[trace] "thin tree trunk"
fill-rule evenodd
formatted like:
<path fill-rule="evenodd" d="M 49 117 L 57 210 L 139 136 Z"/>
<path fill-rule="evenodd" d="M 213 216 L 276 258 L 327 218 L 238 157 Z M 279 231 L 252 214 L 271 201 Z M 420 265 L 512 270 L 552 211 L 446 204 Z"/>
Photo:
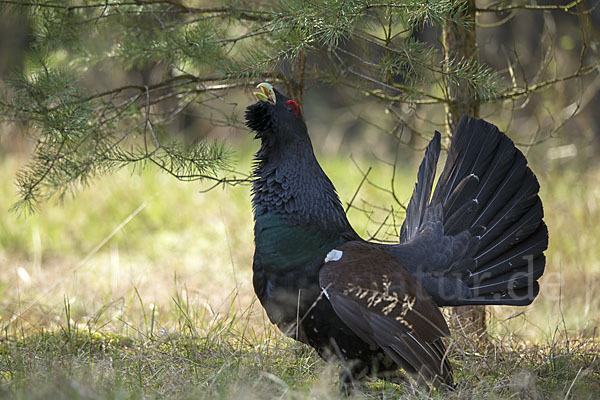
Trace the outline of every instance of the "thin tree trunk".
<path fill-rule="evenodd" d="M 303 93 L 305 72 L 306 60 L 306 55 L 302 49 L 299 54 L 297 59 L 291 64 L 290 69 L 290 76 L 286 82 L 287 87 L 289 95 L 299 106 L 303 112 Z"/>
<path fill-rule="evenodd" d="M 457 62 L 461 60 L 476 59 L 477 55 L 475 23 L 475 0 L 468 0 L 464 15 L 470 23 L 467 27 L 461 26 L 449 21 L 443 27 L 442 37 L 443 41 L 446 68 L 448 69 L 452 62 Z M 472 117 L 479 117 L 479 103 L 468 82 L 453 82 L 447 79 L 446 83 L 447 97 L 449 101 L 446 105 L 446 121 L 447 129 L 450 134 L 454 131 L 461 116 L 466 114 Z M 486 327 L 486 315 L 484 306 L 465 306 L 452 309 L 458 323 L 463 329 L 465 333 L 485 337 Z"/>

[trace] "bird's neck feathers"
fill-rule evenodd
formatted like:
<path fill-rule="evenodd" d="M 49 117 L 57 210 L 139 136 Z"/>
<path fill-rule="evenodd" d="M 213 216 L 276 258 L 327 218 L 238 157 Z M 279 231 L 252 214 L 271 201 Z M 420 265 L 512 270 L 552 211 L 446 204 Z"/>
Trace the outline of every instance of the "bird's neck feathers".
<path fill-rule="evenodd" d="M 263 214 L 274 214 L 296 225 L 311 227 L 323 231 L 343 232 L 351 229 L 334 186 L 321 168 L 316 158 L 309 138 L 307 136 L 285 143 L 281 143 L 269 138 L 262 138 L 262 145 L 255 157 L 255 163 L 253 174 L 252 201 L 255 215 L 255 219 Z"/>

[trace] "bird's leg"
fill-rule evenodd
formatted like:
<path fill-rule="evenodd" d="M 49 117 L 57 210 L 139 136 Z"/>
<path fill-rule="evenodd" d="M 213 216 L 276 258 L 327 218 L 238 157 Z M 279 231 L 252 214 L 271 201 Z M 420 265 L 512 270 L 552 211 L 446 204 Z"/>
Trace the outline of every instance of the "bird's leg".
<path fill-rule="evenodd" d="M 369 370 L 364 363 L 359 360 L 355 360 L 343 362 L 339 376 L 340 384 L 340 392 L 344 394 L 349 396 L 355 390 L 358 383 L 367 376 Z"/>
<path fill-rule="evenodd" d="M 350 396 L 354 392 L 355 386 L 355 381 L 352 370 L 348 365 L 343 365 L 339 374 L 340 387 L 339 388 L 340 392 L 346 396 Z"/>

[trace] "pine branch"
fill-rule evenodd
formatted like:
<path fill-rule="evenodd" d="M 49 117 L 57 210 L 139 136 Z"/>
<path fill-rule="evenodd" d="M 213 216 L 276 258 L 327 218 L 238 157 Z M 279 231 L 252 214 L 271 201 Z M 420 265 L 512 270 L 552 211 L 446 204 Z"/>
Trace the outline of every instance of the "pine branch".
<path fill-rule="evenodd" d="M 600 67 L 600 62 L 583 67 L 581 67 L 574 73 L 564 76 L 544 81 L 522 88 L 515 87 L 501 95 L 497 98 L 503 100 L 510 99 L 514 99 L 536 92 L 554 85 L 558 83 L 582 77 L 599 71 Z"/>
<path fill-rule="evenodd" d="M 503 12 L 517 10 L 551 11 L 554 10 L 568 12 L 572 9 L 577 7 L 580 4 L 584 2 L 584 0 L 575 0 L 565 5 L 558 5 L 549 4 L 551 5 L 528 4 L 514 4 L 507 6 L 497 6 L 504 1 L 501 1 L 484 8 L 476 8 L 476 12 Z"/>
<path fill-rule="evenodd" d="M 206 84 L 215 81 L 214 77 L 198 79 L 192 76 L 176 77 L 151 86 L 128 85 L 93 95 L 87 95 L 73 85 L 74 80 L 69 72 L 48 70 L 30 78 L 22 77 L 9 82 L 15 92 L 0 104 L 0 113 L 13 120 L 28 120 L 42 133 L 38 138 L 33 160 L 16 178 L 21 199 L 14 207 L 20 210 L 33 210 L 38 202 L 55 195 L 61 197 L 88 182 L 94 176 L 109 173 L 130 164 L 151 162 L 170 174 L 182 180 L 210 179 L 220 182 L 242 182 L 218 176 L 218 171 L 228 168 L 228 152 L 222 143 L 199 143 L 192 147 L 185 147 L 176 142 L 170 141 L 163 145 L 160 138 L 169 134 L 160 130 L 162 125 L 192 102 L 184 98 L 162 119 L 154 119 L 150 111 L 152 105 L 175 96 L 171 93 L 161 94 L 172 90 L 179 85 L 187 88 L 187 94 L 198 94 L 245 86 L 256 82 L 228 82 L 222 79 L 222 83 Z M 141 147 L 135 145 L 135 134 L 143 136 L 145 145 Z M 121 135 L 117 135 L 117 126 L 130 125 Z M 178 87 L 177 96 L 181 97 L 185 91 Z M 151 147 L 145 139 L 151 135 Z M 114 102 L 124 95 L 122 102 Z"/>
<path fill-rule="evenodd" d="M 380 123 L 365 122 L 396 138 L 403 127 L 421 129 L 393 107 L 406 103 L 416 119 L 416 110 L 456 106 L 455 94 L 464 93 L 477 104 L 517 99 L 569 80 L 592 75 L 599 67 L 588 12 L 582 0 L 575 0 L 563 6 L 499 2 L 477 9 L 478 13 L 491 12 L 516 14 L 522 10 L 562 10 L 580 15 L 581 49 L 576 72 L 549 78 L 551 68 L 557 68 L 554 48 L 548 47 L 541 58 L 541 65 L 531 79 L 516 55 L 516 66 L 511 62 L 500 72 L 471 56 L 444 56 L 436 43 L 423 41 L 417 33 L 426 27 L 453 26 L 467 33 L 475 29 L 474 19 L 466 17 L 465 8 L 472 3 L 443 0 L 421 2 L 352 0 L 260 3 L 233 1 L 193 8 L 192 3 L 172 0 L 89 0 L 84 2 L 47 0 L 0 0 L 0 7 L 27 15 L 33 33 L 27 71 L 9 82 L 0 100 L 0 121 L 27 121 L 37 148 L 30 164 L 18 177 L 23 203 L 30 205 L 55 194 L 61 196 L 96 177 L 127 165 L 152 165 L 181 180 L 209 179 L 217 185 L 245 180 L 222 175 L 231 173 L 224 145 L 205 141 L 188 147 L 180 145 L 168 124 L 183 113 L 216 126 L 242 126 L 237 108 L 227 103 L 227 91 L 253 86 L 262 81 L 285 84 L 288 92 L 300 102 L 307 86 L 320 82 L 341 86 L 386 104 L 389 129 Z M 123 82 L 110 88 L 84 89 L 80 82 L 89 71 L 101 74 L 106 70 L 145 75 L 140 83 Z"/>

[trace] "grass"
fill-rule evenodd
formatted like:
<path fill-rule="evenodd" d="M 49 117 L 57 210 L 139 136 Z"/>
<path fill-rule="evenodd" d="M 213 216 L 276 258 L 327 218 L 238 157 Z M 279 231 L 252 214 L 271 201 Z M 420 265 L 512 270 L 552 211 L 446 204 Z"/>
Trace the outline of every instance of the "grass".
<path fill-rule="evenodd" d="M 180 329 L 169 332 L 162 329 L 139 331 L 137 337 L 126 336 L 110 333 L 89 324 L 83 327 L 70 320 L 67 305 L 64 320 L 59 330 L 40 332 L 17 339 L 4 339 L 0 347 L 1 360 L 0 367 L 0 395 L 4 398 L 52 398 L 56 399 L 91 398 L 254 398 L 258 399 L 271 398 L 338 398 L 335 368 L 324 364 L 310 349 L 284 338 L 272 329 L 260 330 L 247 323 L 249 315 L 233 314 L 195 320 L 194 311 L 178 308 Z M 358 389 L 353 398 L 396 398 L 401 395 L 410 398 L 458 399 L 487 397 L 492 398 L 596 398 L 600 388 L 600 370 L 597 359 L 599 342 L 589 339 L 558 340 L 553 344 L 528 346 L 521 342 L 506 338 L 479 348 L 466 338 L 456 335 L 451 341 L 454 347 L 453 356 L 457 386 L 454 392 L 428 392 L 416 387 L 399 387 L 379 381 L 367 382 Z"/>
<path fill-rule="evenodd" d="M 37 214 L 24 218 L 7 212 L 0 214 L 0 398 L 124 398 L 129 399 L 146 398 L 338 398 L 336 367 L 323 363 L 311 349 L 283 337 L 267 320 L 251 289 L 252 223 L 248 187 L 219 189 L 200 195 L 198 185 L 178 182 L 151 169 L 138 174 L 126 170 L 102 179 L 63 204 L 45 203 Z M 353 396 L 357 398 L 571 398 L 597 398 L 600 393 L 599 343 L 596 330 L 600 322 L 600 258 L 595 238 L 600 237 L 598 199 L 600 195 L 600 172 L 593 168 L 550 164 L 537 166 L 551 238 L 547 271 L 541 285 L 545 289 L 532 306 L 520 309 L 501 307 L 490 309 L 490 341 L 484 345 L 463 336 L 458 328 L 449 342 L 457 384 L 456 392 L 426 392 L 419 388 L 376 381 L 365 382 Z M 324 166 L 346 202 L 352 198 L 362 176 L 344 156 L 327 160 Z M 7 210 L 15 200 L 12 177 L 23 161 L 19 156 L 4 156 L 0 161 L 0 209 Z M 348 214 L 354 226 L 365 236 L 375 233 L 388 214 L 378 208 L 370 217 L 354 208 Z M 354 204 L 359 208 L 390 205 L 388 198 L 368 184 L 363 186 Z M 400 199 L 409 197 L 416 168 L 412 164 L 397 180 Z M 389 168 L 377 163 L 371 177 L 382 186 L 390 180 Z M 241 171 L 249 167 L 249 154 L 241 154 Z"/>

